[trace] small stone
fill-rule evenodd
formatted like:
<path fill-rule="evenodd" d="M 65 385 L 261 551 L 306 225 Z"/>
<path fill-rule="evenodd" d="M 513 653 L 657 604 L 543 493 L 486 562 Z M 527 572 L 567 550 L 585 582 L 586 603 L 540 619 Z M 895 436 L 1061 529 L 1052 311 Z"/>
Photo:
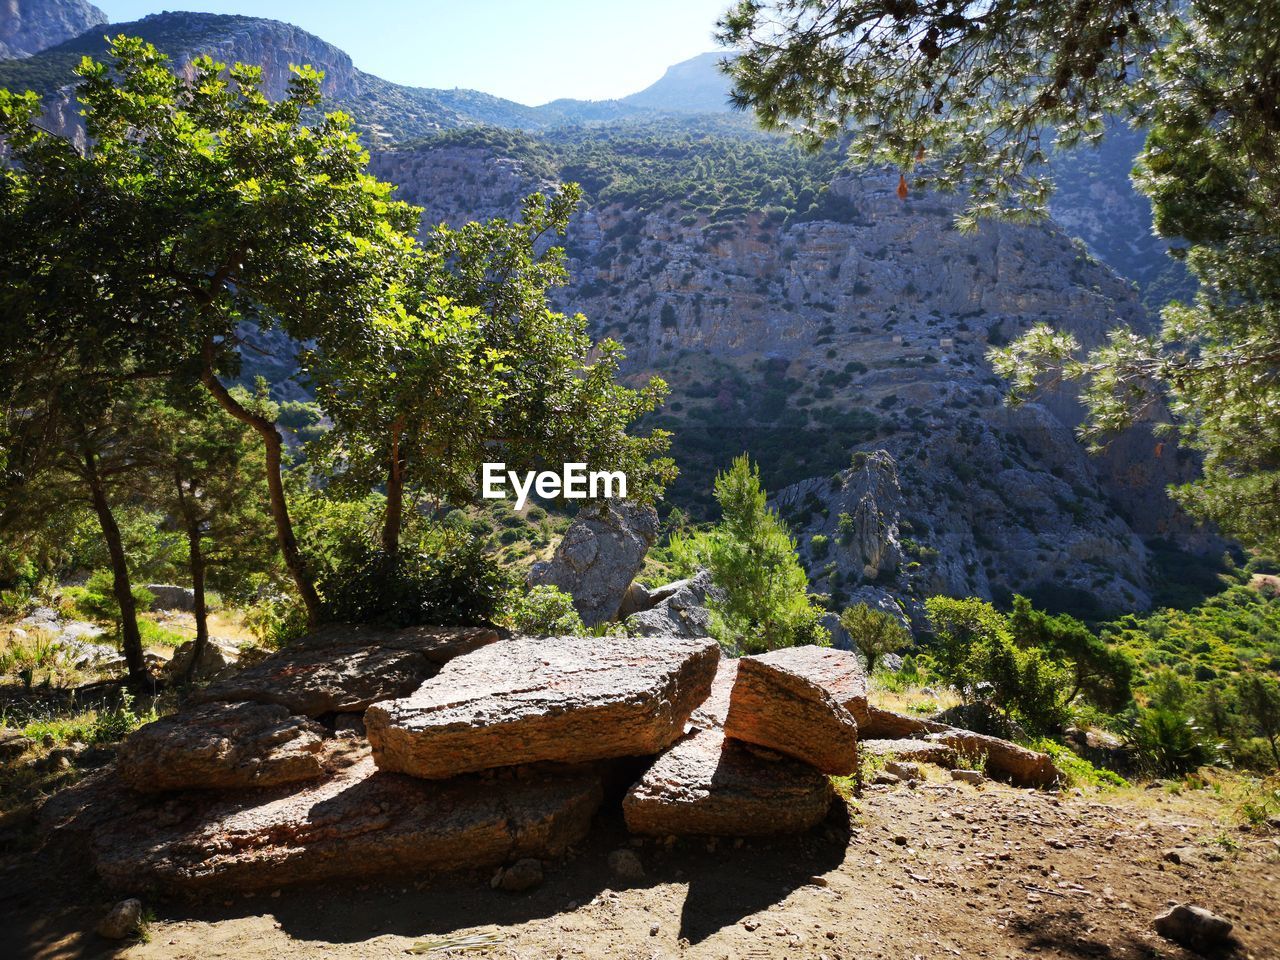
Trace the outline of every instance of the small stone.
<path fill-rule="evenodd" d="M 608 862 L 611 873 L 618 879 L 626 883 L 637 883 L 645 879 L 645 871 L 639 858 L 631 849 L 616 849 L 609 854 Z"/>
<path fill-rule="evenodd" d="M 920 779 L 921 775 L 919 765 L 911 762 L 895 761 L 887 761 L 884 766 L 884 771 L 902 780 Z"/>
<path fill-rule="evenodd" d="M 526 858 L 517 861 L 509 867 L 502 871 L 498 884 L 501 889 L 511 892 L 523 892 L 539 885 L 543 880 L 543 869 L 541 860 L 531 858 Z"/>
<path fill-rule="evenodd" d="M 142 904 L 140 900 L 133 898 L 118 902 L 107 915 L 101 920 L 96 929 L 97 933 L 104 938 L 116 940 L 124 939 L 136 933 L 141 922 Z"/>
<path fill-rule="evenodd" d="M 974 770 L 966 770 L 959 769 L 951 771 L 952 780 L 964 782 L 979 786 L 986 782 L 986 777 L 982 772 Z"/>
<path fill-rule="evenodd" d="M 1232 922 L 1198 906 L 1178 904 L 1154 919 L 1154 925 L 1157 932 L 1166 938 L 1193 949 L 1201 950 L 1219 946 L 1227 940 L 1232 930 Z"/>
<path fill-rule="evenodd" d="M 652 937 L 656 937 L 660 930 L 660 924 L 655 923 L 650 926 L 649 935 Z"/>

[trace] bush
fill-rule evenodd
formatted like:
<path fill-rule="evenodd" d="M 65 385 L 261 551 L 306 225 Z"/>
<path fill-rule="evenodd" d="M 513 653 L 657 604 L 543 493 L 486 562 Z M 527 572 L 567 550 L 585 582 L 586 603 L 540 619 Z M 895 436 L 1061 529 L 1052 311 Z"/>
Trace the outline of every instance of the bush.
<path fill-rule="evenodd" d="M 476 540 L 453 538 L 432 551 L 407 551 L 390 556 L 379 549 L 355 548 L 318 585 L 323 599 L 325 619 L 344 622 L 377 623 L 401 627 L 416 625 L 473 625 L 493 622 L 510 585 L 506 576 Z"/>
<path fill-rule="evenodd" d="M 1157 707 L 1140 710 L 1130 738 L 1142 765 L 1155 774 L 1180 775 L 1191 771 L 1213 760 L 1215 751 L 1203 738 L 1200 729 L 1191 717 L 1176 708 Z"/>
<path fill-rule="evenodd" d="M 573 604 L 573 598 L 567 593 L 552 585 L 541 585 L 528 589 L 517 587 L 508 595 L 506 609 L 501 618 L 502 625 L 523 633 L 547 636 L 585 633 L 586 629 Z"/>
<path fill-rule="evenodd" d="M 120 609 L 114 593 L 114 578 L 111 570 L 97 570 L 91 575 L 83 588 L 69 588 L 63 591 L 63 601 L 69 604 L 74 615 L 89 619 L 119 622 Z M 131 590 L 137 610 L 143 613 L 151 608 L 155 599 L 154 595 L 144 587 L 134 583 Z"/>

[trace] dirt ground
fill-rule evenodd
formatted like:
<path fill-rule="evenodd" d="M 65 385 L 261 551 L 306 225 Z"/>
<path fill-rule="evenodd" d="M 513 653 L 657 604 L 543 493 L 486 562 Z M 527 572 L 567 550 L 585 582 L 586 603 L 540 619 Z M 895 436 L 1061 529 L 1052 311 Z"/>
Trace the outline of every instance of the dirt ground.
<path fill-rule="evenodd" d="M 153 913 L 148 942 L 115 947 L 91 931 L 116 898 L 95 883 L 73 850 L 4 857 L 0 880 L 0 956 L 22 958 L 124 957 L 130 960 L 272 960 L 403 957 L 416 945 L 425 956 L 468 956 L 533 960 L 556 958 L 823 958 L 835 960 L 947 960 L 951 958 L 1189 958 L 1193 955 L 1155 935 L 1150 920 L 1173 901 L 1201 904 L 1233 920 L 1240 943 L 1228 956 L 1269 960 L 1280 956 L 1280 835 L 1229 826 L 1226 807 L 1205 790 L 1176 797 L 1164 790 L 1126 790 L 1098 797 L 952 784 L 937 771 L 921 786 L 872 787 L 810 835 L 783 840 L 646 842 L 636 848 L 648 877 L 625 889 L 609 875 L 607 853 L 630 842 L 615 814 L 605 812 L 589 843 L 566 863 L 549 865 L 543 885 L 523 895 L 490 889 L 487 875 L 420 880 L 417 884 L 333 886 L 216 902 L 146 904 Z"/>

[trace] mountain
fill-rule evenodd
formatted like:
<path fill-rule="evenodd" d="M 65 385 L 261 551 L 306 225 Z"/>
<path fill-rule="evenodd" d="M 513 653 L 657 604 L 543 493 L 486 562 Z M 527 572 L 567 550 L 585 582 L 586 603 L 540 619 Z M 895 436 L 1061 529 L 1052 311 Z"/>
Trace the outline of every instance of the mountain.
<path fill-rule="evenodd" d="M 713 113 L 729 110 L 730 82 L 719 66 L 726 56 L 725 52 L 709 52 L 669 67 L 658 81 L 641 91 L 622 98 L 621 102 L 630 106 L 667 113 Z"/>
<path fill-rule="evenodd" d="M 79 35 L 94 27 L 107 22 L 107 17 L 101 10 L 84 0 L 0 0 L 0 59 L 24 58 Z"/>
<path fill-rule="evenodd" d="M 496 131 L 461 131 L 374 156 L 375 172 L 401 186 L 401 196 L 425 207 L 424 224 L 511 214 L 519 196 L 569 178 L 583 182 L 588 199 L 567 240 L 571 281 L 561 300 L 627 346 L 629 376 L 660 374 L 672 387 L 669 403 L 650 424 L 672 429 L 681 475 L 668 498 L 696 515 L 709 515 L 711 479 L 736 454 L 749 450 L 800 540 L 802 556 L 819 588 L 841 601 L 877 590 L 912 602 L 935 593 L 998 597 L 1021 591 L 1052 607 L 1091 614 L 1148 607 L 1159 590 L 1169 539 L 1200 550 L 1217 544 L 1182 518 L 1162 490 L 1191 471 L 1193 460 L 1139 429 L 1117 440 L 1106 457 L 1088 457 L 1073 436 L 1081 411 L 1069 393 L 1010 410 L 984 352 L 1043 320 L 1070 331 L 1087 344 L 1099 344 L 1117 319 L 1145 328 L 1150 322 L 1133 288 L 1054 225 L 985 224 L 975 237 L 954 230 L 955 201 L 931 195 L 896 198 L 896 172 L 850 174 L 836 150 L 808 156 L 781 140 L 701 117 L 534 135 Z"/>

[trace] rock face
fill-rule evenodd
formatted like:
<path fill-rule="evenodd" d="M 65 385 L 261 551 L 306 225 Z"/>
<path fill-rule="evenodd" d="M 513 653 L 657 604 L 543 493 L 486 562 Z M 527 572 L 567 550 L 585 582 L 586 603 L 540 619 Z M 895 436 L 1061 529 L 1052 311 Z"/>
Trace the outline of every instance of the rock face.
<path fill-rule="evenodd" d="M 104 12 L 84 0 L 0 0 L 0 59 L 27 57 L 64 41 L 81 35 L 93 27 L 108 22 Z"/>
<path fill-rule="evenodd" d="M 619 502 L 606 501 L 598 507 L 580 512 L 568 529 L 551 559 L 534 566 L 529 579 L 533 585 L 555 585 L 574 597 L 574 605 L 586 626 L 592 627 L 614 619 L 618 613 L 629 586 L 643 564 L 645 555 L 657 536 L 658 524 L 656 511 L 651 507 Z"/>
<path fill-rule="evenodd" d="M 627 792 L 622 805 L 628 830 L 647 836 L 690 835 L 741 836 L 804 832 L 826 817 L 834 795 L 829 779 L 809 766 L 785 757 L 763 757 L 744 744 L 726 739 L 720 730 L 710 729 L 692 732 L 657 759 L 641 779 Z"/>
<path fill-rule="evenodd" d="M 987 772 L 1022 786 L 1044 787 L 1058 781 L 1061 775 L 1049 757 L 1005 740 L 975 733 L 932 721 L 913 718 L 870 706 L 868 721 L 861 726 L 864 736 L 875 739 L 921 738 L 949 748 L 961 759 L 984 757 Z"/>
<path fill-rule="evenodd" d="M 289 788 L 191 799 L 182 809 L 166 814 L 163 806 L 125 804 L 116 817 L 94 829 L 92 849 L 99 875 L 111 886 L 133 890 L 153 889 L 171 892 L 270 890 L 286 885 L 494 866 L 520 857 L 556 858 L 584 836 L 603 795 L 598 777 L 588 772 L 549 776 L 536 771 L 500 779 L 464 778 L 440 784 L 379 772 L 367 755 L 334 777 L 300 790 Z"/>
<path fill-rule="evenodd" d="M 710 637 L 710 615 L 707 603 L 719 594 L 708 571 L 701 570 L 694 577 L 660 587 L 651 595 L 656 601 L 647 609 L 628 616 L 624 622 L 628 634 L 635 636 L 659 636 Z"/>
<path fill-rule="evenodd" d="M 473 771 L 539 761 L 577 762 L 658 753 L 680 736 L 692 711 L 710 692 L 720 649 L 714 641 L 667 638 L 521 637 L 453 661 L 410 696 L 371 706 L 365 714 L 367 733 L 380 768 L 435 780 Z"/>
<path fill-rule="evenodd" d="M 859 686 L 865 703 L 865 678 L 853 653 L 813 647 L 800 647 L 740 658 L 724 727 L 725 736 L 790 756 L 831 775 L 851 775 L 857 767 L 857 723 L 828 684 L 835 688 Z"/>
<path fill-rule="evenodd" d="M 246 701 L 284 705 L 291 712 L 311 717 L 336 712 L 361 712 L 374 702 L 409 694 L 453 658 L 500 640 L 497 631 L 483 628 L 409 628 L 402 630 L 383 630 L 339 624 L 320 631 L 228 679 L 211 684 L 191 697 L 193 702 Z"/>
<path fill-rule="evenodd" d="M 319 724 L 290 714 L 284 706 L 253 703 L 210 703 L 189 712 L 173 715 L 143 726 L 124 741 L 118 753 L 118 774 L 124 785 L 141 792 L 159 792 L 188 789 L 237 789 L 272 786 L 320 778 L 323 774 L 324 730 Z"/>

